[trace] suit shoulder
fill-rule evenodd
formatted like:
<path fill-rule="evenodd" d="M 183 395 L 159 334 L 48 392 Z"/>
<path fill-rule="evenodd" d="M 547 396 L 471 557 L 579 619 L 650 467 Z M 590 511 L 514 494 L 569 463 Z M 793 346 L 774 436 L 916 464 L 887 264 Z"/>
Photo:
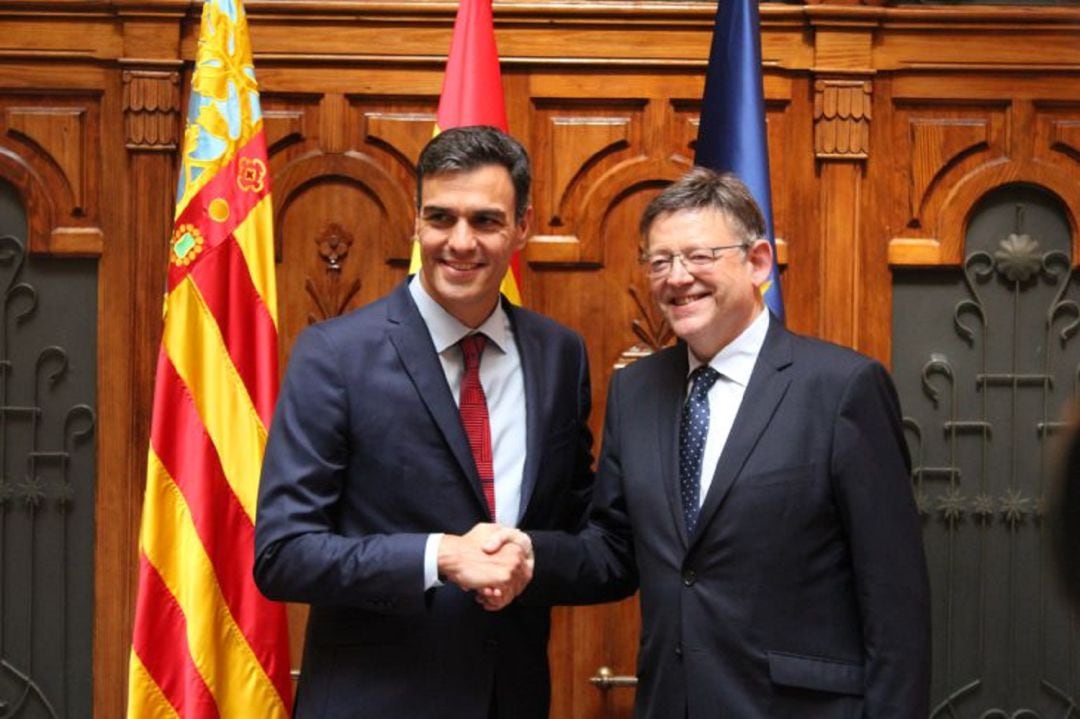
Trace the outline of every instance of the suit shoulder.
<path fill-rule="evenodd" d="M 892 386 L 891 375 L 879 361 L 854 350 L 824 340 L 789 333 L 792 338 L 791 355 L 799 377 L 824 395 L 844 392 L 864 379 L 883 386 Z"/>
<path fill-rule="evenodd" d="M 383 325 L 388 317 L 387 311 L 389 300 L 389 296 L 384 296 L 366 305 L 337 316 L 314 323 L 303 330 L 296 341 L 311 340 L 311 335 L 318 335 L 324 338 L 325 342 L 336 345 L 342 342 L 352 345 L 358 341 L 363 341 L 382 335 L 374 330 Z"/>
<path fill-rule="evenodd" d="M 793 355 L 797 360 L 808 361 L 821 365 L 823 370 L 831 370 L 839 374 L 847 374 L 865 367 L 873 365 L 881 365 L 878 361 L 855 350 L 821 339 L 788 332 L 793 343 Z"/>
<path fill-rule="evenodd" d="M 519 306 L 514 306 L 511 311 L 514 324 L 518 327 L 540 334 L 545 335 L 545 340 L 567 341 L 584 344 L 584 339 L 580 333 L 541 313 Z"/>
<path fill-rule="evenodd" d="M 615 374 L 622 381 L 633 383 L 644 382 L 661 375 L 667 376 L 678 364 L 686 365 L 687 349 L 680 343 L 660 349 L 617 370 Z"/>

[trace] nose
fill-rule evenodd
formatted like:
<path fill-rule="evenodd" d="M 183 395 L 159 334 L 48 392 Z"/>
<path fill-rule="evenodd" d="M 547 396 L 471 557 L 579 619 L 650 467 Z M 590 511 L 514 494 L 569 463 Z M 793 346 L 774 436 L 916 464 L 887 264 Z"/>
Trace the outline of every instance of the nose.
<path fill-rule="evenodd" d="M 468 222 L 465 218 L 460 218 L 451 229 L 448 241 L 448 246 L 451 251 L 457 253 L 467 253 L 472 251 L 476 244 L 475 234 L 472 230 Z"/>
<path fill-rule="evenodd" d="M 686 267 L 684 258 L 680 255 L 675 255 L 672 260 L 672 265 L 666 278 L 666 284 L 678 286 L 688 284 L 693 282 L 693 276 Z"/>

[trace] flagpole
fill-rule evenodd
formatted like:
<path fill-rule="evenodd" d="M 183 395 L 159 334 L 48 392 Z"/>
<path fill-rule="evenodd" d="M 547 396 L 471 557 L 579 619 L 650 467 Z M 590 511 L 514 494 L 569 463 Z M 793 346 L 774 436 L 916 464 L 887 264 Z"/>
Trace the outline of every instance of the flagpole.
<path fill-rule="evenodd" d="M 774 260 L 770 277 L 763 289 L 763 296 L 767 306 L 780 321 L 784 321 L 784 311 L 776 259 L 775 234 L 773 222 L 766 121 L 762 73 L 760 19 L 757 0 L 719 0 L 707 73 L 694 163 L 721 172 L 733 172 L 746 184 L 763 213 Z"/>

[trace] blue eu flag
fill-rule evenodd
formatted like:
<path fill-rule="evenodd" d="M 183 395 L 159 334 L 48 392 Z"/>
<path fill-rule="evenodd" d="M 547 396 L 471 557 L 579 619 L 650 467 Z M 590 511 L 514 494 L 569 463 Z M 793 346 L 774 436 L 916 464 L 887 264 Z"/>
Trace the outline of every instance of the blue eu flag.
<path fill-rule="evenodd" d="M 714 170 L 733 172 L 746 183 L 764 214 L 768 237 L 775 254 L 763 88 L 761 70 L 761 41 L 757 0 L 719 0 L 703 99 L 695 163 Z M 763 292 L 766 304 L 778 319 L 783 321 L 784 313 L 775 258 L 771 275 Z"/>

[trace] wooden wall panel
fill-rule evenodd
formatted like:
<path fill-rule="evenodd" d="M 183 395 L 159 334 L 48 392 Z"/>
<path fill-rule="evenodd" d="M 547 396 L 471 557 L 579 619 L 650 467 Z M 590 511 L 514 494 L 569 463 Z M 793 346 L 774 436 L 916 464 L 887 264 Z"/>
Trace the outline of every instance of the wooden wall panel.
<path fill-rule="evenodd" d="M 1026 76 L 1003 77 L 995 83 L 983 78 L 977 83 L 963 83 L 960 77 L 919 78 L 896 83 L 889 112 L 891 139 L 902 168 L 892 179 L 907 188 L 908 200 L 903 219 L 895 215 L 890 255 L 895 265 L 945 264 L 960 265 L 966 217 L 977 200 L 991 190 L 1007 182 L 1028 182 L 1045 187 L 1063 200 L 1076 228 L 1078 157 L 1065 138 L 1080 112 L 1080 96 L 1062 92 L 1059 78 Z"/>
<path fill-rule="evenodd" d="M 311 322 L 335 316 L 384 295 L 403 275 L 412 229 L 411 167 L 403 164 L 403 157 L 433 131 L 433 113 L 421 114 L 407 104 L 387 102 L 385 98 L 352 98 L 334 93 L 315 98 L 280 98 L 269 92 L 264 98 L 266 110 L 275 123 L 271 155 L 279 268 L 280 328 L 283 349 L 291 347 L 297 333 Z"/>
<path fill-rule="evenodd" d="M 1033 182 L 1058 195 L 1069 210 L 1077 253 L 1080 178 L 1080 8 L 871 7 L 827 4 L 762 6 L 763 49 L 774 210 L 789 326 L 857 347 L 888 362 L 891 351 L 891 267 L 958 265 L 966 217 L 980 197 L 1005 181 Z M 181 110 L 198 28 L 196 3 L 185 0 L 13 0 L 0 9 L 0 175 L 18 187 L 28 208 L 35 252 L 100 256 L 100 399 L 96 714 L 107 718 L 122 715 L 152 376 L 160 328 L 160 296 L 172 210 Z M 531 150 L 535 169 L 536 233 L 526 249 L 523 291 L 527 304 L 585 333 L 592 362 L 594 428 L 600 425 L 607 382 L 615 365 L 669 341 L 637 266 L 637 219 L 647 200 L 690 165 L 715 7 L 714 1 L 502 0 L 494 6 L 510 126 Z M 380 297 L 405 275 L 412 231 L 416 153 L 431 134 L 455 4 L 428 0 L 248 0 L 273 173 L 283 359 L 303 326 Z M 555 719 L 628 716 L 631 691 L 599 692 L 585 681 L 603 662 L 617 673 L 633 672 L 635 603 L 614 608 L 558 610 L 552 644 Z"/>
<path fill-rule="evenodd" d="M 99 226 L 99 198 L 96 192 L 101 171 L 101 139 L 100 98 L 98 93 L 73 92 L 66 96 L 49 98 L 35 92 L 0 90 L 0 132 L 9 157 L 26 168 L 26 182 L 36 186 L 27 192 L 44 199 L 39 212 L 35 212 L 31 221 L 42 223 L 29 240 L 33 252 L 53 252 L 94 256 L 101 252 L 102 231 Z"/>

